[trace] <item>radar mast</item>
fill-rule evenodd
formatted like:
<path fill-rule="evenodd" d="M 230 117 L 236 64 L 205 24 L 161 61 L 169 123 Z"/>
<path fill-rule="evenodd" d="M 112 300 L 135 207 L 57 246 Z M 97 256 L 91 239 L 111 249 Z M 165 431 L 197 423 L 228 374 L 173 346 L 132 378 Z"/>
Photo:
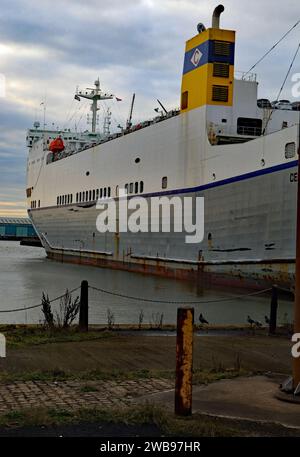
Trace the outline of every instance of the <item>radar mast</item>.
<path fill-rule="evenodd" d="M 84 90 L 78 90 L 78 88 L 74 97 L 76 100 L 80 101 L 81 98 L 85 98 L 90 100 L 92 101 L 91 105 L 92 117 L 92 133 L 96 133 L 96 131 L 97 111 L 99 110 L 98 105 L 98 101 L 100 100 L 104 100 L 111 99 L 115 96 L 112 94 L 103 93 L 100 88 L 100 83 L 99 78 L 94 82 L 95 88 L 87 88 Z"/>

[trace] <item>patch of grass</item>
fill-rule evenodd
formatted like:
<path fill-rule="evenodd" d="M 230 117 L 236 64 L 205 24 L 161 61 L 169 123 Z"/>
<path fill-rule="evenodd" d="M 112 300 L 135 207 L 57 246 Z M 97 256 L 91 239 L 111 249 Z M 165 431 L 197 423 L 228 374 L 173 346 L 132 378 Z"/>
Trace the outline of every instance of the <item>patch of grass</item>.
<path fill-rule="evenodd" d="M 98 390 L 95 386 L 89 385 L 88 384 L 83 386 L 80 389 L 80 390 L 82 393 L 97 392 Z"/>
<path fill-rule="evenodd" d="M 219 371 L 213 370 L 195 370 L 193 376 L 193 384 L 196 385 L 203 384 L 207 384 L 218 381 L 224 379 L 231 379 L 235 378 L 239 376 L 247 376 L 254 373 L 241 369 L 237 370 L 233 368 L 229 368 L 227 369 L 223 369 Z"/>
<path fill-rule="evenodd" d="M 80 409 L 73 411 L 62 409 L 48 409 L 44 408 L 36 409 L 28 409 L 5 414 L 0 417 L 0 427 L 13 428 L 39 426 L 56 426 L 72 424 L 89 423 L 110 423 L 132 425 L 154 424 L 159 428 L 164 436 L 193 436 L 197 437 L 206 436 L 231 436 L 235 435 L 236 431 L 216 422 L 213 418 L 201 418 L 194 416 L 187 418 L 177 417 L 171 412 L 152 404 L 145 404 L 121 408 L 101 409 Z"/>
<path fill-rule="evenodd" d="M 66 329 L 49 329 L 42 326 L 9 325 L 5 326 L 0 326 L 0 332 L 6 336 L 7 344 L 8 348 L 20 348 L 24 347 L 51 343 L 68 342 L 76 342 L 100 339 L 114 337 L 114 333 L 103 329 L 96 330 L 92 330 L 88 332 L 80 332 L 76 326 Z"/>
<path fill-rule="evenodd" d="M 145 369 L 133 371 L 112 370 L 108 371 L 94 370 L 90 370 L 75 372 L 65 371 L 58 368 L 51 370 L 45 370 L 25 372 L 0 372 L 0 383 L 8 383 L 18 381 L 22 382 L 31 381 L 47 381 L 51 382 L 56 381 L 65 381 L 69 380 L 86 381 L 107 381 L 112 380 L 119 381 L 128 380 L 149 379 L 153 378 L 158 379 L 166 379 L 175 380 L 175 372 L 172 370 L 149 370 Z M 244 370 L 226 369 L 224 371 L 218 372 L 214 370 L 194 370 L 193 379 L 193 385 L 206 384 L 223 379 L 229 379 L 250 374 L 250 373 Z"/>
<path fill-rule="evenodd" d="M 0 372 L 0 382 L 7 383 L 17 381 L 64 381 L 69 380 L 90 381 L 129 380 L 159 378 L 163 378 L 168 379 L 175 375 L 173 372 L 143 370 L 133 371 L 129 371 L 113 370 L 109 371 L 93 370 L 89 370 L 78 372 L 70 372 L 58 369 L 52 370 L 45 370 L 25 372 L 6 372 L 4 371 Z"/>
<path fill-rule="evenodd" d="M 0 383 L 8 383 L 20 381 L 20 382 L 33 381 L 57 381 L 61 380 L 62 381 L 75 378 L 70 374 L 68 374 L 62 370 L 58 369 L 54 369 L 56 370 L 38 371 L 23 372 L 17 373 L 19 372 L 12 373 L 4 371 L 0 372 Z"/>

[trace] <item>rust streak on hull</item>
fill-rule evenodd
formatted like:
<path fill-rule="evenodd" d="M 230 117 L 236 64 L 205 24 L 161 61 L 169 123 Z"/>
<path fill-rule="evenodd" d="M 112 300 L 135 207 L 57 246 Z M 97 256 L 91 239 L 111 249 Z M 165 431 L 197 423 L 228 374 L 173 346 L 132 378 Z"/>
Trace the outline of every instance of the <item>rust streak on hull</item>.
<path fill-rule="evenodd" d="M 208 286 L 215 285 L 220 285 L 243 288 L 259 289 L 271 286 L 276 283 L 277 285 L 293 292 L 294 288 L 294 264 L 287 265 L 283 263 L 276 262 L 276 269 L 271 263 L 261 264 L 251 264 L 251 270 L 247 271 L 248 265 L 233 268 L 232 265 L 224 266 L 217 266 L 180 264 L 176 265 L 172 264 L 168 266 L 168 262 L 140 260 L 141 261 L 123 260 L 118 260 L 104 256 L 78 254 L 61 251 L 48 251 L 47 255 L 49 259 L 67 263 L 78 264 L 144 274 L 149 275 L 154 275 L 173 279 L 191 281 Z"/>

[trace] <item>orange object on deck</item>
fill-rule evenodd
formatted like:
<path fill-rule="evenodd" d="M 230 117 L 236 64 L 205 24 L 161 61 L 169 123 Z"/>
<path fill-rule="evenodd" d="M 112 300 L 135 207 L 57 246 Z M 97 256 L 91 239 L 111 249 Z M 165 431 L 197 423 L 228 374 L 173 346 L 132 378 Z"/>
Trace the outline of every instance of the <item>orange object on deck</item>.
<path fill-rule="evenodd" d="M 63 151 L 65 147 L 64 144 L 63 140 L 59 137 L 51 141 L 50 146 L 49 144 L 49 149 L 50 151 L 55 153 Z"/>

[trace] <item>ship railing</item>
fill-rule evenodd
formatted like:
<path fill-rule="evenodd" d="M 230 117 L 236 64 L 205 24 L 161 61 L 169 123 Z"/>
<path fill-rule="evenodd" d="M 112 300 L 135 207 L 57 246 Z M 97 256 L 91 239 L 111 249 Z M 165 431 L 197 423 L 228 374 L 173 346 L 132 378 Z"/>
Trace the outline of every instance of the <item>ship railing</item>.
<path fill-rule="evenodd" d="M 248 81 L 257 81 L 257 75 L 258 74 L 249 72 L 241 71 L 235 71 L 235 75 L 236 79 L 238 79 Z"/>

